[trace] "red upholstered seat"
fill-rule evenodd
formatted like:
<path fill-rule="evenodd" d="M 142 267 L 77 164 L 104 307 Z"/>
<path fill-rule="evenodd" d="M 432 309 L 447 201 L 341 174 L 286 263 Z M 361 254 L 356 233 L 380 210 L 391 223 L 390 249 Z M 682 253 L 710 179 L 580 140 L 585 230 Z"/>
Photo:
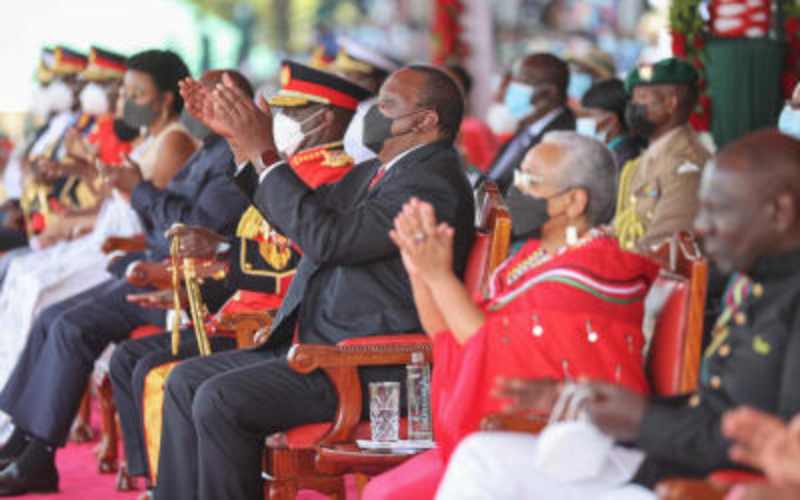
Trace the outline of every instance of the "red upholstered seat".
<path fill-rule="evenodd" d="M 135 328 L 130 335 L 130 339 L 137 339 L 152 335 L 158 333 L 164 332 L 164 327 L 150 324 Z"/>
<path fill-rule="evenodd" d="M 655 331 L 650 348 L 651 355 L 648 366 L 649 378 L 655 393 L 663 396 L 674 395 L 683 392 L 681 384 L 684 367 L 684 348 L 686 341 L 689 300 L 689 284 L 687 278 L 662 270 L 649 292 L 648 301 L 656 297 L 656 301 L 664 300 L 657 312 Z"/>

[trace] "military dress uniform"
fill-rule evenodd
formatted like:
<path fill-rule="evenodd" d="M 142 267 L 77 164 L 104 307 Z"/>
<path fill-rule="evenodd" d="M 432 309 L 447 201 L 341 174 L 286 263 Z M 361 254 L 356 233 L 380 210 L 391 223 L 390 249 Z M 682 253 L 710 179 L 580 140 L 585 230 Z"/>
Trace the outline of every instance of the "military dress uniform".
<path fill-rule="evenodd" d="M 111 362 L 115 399 L 122 393 L 132 402 L 118 401 L 118 406 L 128 409 L 120 414 L 129 470 L 132 475 L 149 475 L 153 483 L 157 480 L 165 382 L 172 370 L 183 360 L 197 355 L 193 329 L 187 328 L 181 332 L 181 349 L 176 357 L 171 354 L 166 334 L 124 343 L 117 348 Z M 252 204 L 241 216 L 228 252 L 226 287 L 236 291 L 211 319 L 207 326 L 207 331 L 220 333 L 211 337 L 214 353 L 236 347 L 232 334 L 219 327 L 219 320 L 226 314 L 248 312 L 260 313 L 277 310 L 291 283 L 302 254 L 300 248 L 270 224 Z M 287 61 L 282 70 L 282 87 L 278 94 L 269 99 L 270 105 L 278 107 L 305 106 L 331 97 L 330 105 L 352 110 L 369 93 L 357 87 L 338 99 L 335 93 L 339 77 L 330 82 L 330 75 Z M 294 154 L 287 160 L 293 171 L 311 189 L 337 182 L 352 170 L 353 161 L 344 151 L 342 141 L 309 147 Z M 116 390 L 121 385 L 126 386 L 121 390 Z M 135 406 L 139 411 L 130 411 Z"/>
<path fill-rule="evenodd" d="M 37 234 L 44 230 L 48 220 L 66 207 L 79 208 L 95 202 L 94 198 L 89 197 L 87 190 L 79 188 L 79 179 L 75 177 L 64 177 L 49 185 L 42 184 L 30 178 L 25 183 L 20 202 L 29 235 Z M 74 126 L 85 136 L 94 126 L 95 118 L 87 114 L 67 111 L 53 116 L 33 145 L 28 156 L 28 162 L 34 162 L 42 158 L 58 161 L 65 159 L 64 139 L 67 131 Z M 80 74 L 87 68 L 88 62 L 87 56 L 63 46 L 59 46 L 43 54 L 43 63 L 48 71 L 55 77 L 74 77 Z M 58 129 L 49 131 L 50 126 Z"/>
<path fill-rule="evenodd" d="M 614 226 L 622 247 L 629 249 L 638 248 L 644 250 L 658 244 L 679 230 L 691 230 L 698 206 L 697 192 L 703 167 L 710 158 L 710 153 L 701 143 L 690 125 L 685 124 L 668 132 L 651 143 L 638 160 L 633 160 L 626 165 L 620 177 L 617 208 Z M 639 85 L 682 84 L 690 83 L 696 80 L 696 71 L 687 63 L 674 59 L 667 59 L 653 66 L 643 66 L 631 72 L 626 81 L 626 88 L 630 93 L 634 87 Z"/>
<path fill-rule="evenodd" d="M 715 469 L 738 467 L 727 458 L 730 442 L 721 435 L 721 419 L 724 412 L 745 404 L 788 420 L 800 411 L 800 391 L 796 388 L 800 376 L 800 250 L 782 255 L 761 258 L 749 274 L 735 274 L 730 278 L 722 303 L 722 312 L 714 327 L 713 340 L 704 354 L 699 389 L 694 394 L 656 400 L 651 403 L 642 422 L 641 433 L 636 445 L 647 453 L 647 459 L 637 475 L 638 482 L 650 485 L 665 477 L 675 475 L 704 476 Z"/>

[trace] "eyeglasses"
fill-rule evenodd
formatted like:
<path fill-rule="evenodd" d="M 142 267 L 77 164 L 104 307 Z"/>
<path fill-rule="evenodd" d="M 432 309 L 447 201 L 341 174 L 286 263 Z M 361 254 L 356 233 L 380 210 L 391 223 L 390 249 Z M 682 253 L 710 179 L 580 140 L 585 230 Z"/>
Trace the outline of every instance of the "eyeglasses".
<path fill-rule="evenodd" d="M 513 181 L 515 186 L 516 187 L 521 190 L 525 190 L 533 187 L 538 184 L 541 184 L 545 179 L 541 176 L 533 174 L 518 169 L 514 171 L 514 177 Z"/>

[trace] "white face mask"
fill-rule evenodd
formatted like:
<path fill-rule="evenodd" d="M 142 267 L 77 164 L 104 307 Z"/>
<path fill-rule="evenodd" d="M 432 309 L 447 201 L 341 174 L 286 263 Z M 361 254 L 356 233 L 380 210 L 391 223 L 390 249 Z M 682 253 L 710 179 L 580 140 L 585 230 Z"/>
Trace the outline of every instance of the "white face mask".
<path fill-rule="evenodd" d="M 49 85 L 46 90 L 47 101 L 49 106 L 52 111 L 57 112 L 69 111 L 72 107 L 74 103 L 74 97 L 73 92 L 68 85 L 61 80 L 56 80 Z"/>
<path fill-rule="evenodd" d="M 31 104 L 31 113 L 39 120 L 45 120 L 50 112 L 50 106 L 47 94 L 47 88 L 37 84 L 33 90 Z"/>
<path fill-rule="evenodd" d="M 489 127 L 496 135 L 502 135 L 514 133 L 518 127 L 518 122 L 508 110 L 508 108 L 502 103 L 495 102 L 489 107 L 486 120 Z"/>
<path fill-rule="evenodd" d="M 356 164 L 369 160 L 375 157 L 375 153 L 363 145 L 363 137 L 364 119 L 367 107 L 363 109 L 360 104 L 359 107 L 349 123 L 343 139 L 343 147 L 348 156 L 350 156 Z"/>
<path fill-rule="evenodd" d="M 780 116 L 778 126 L 779 130 L 784 134 L 788 135 L 797 139 L 800 139 L 800 109 L 796 110 L 788 104 L 786 104 Z"/>
<path fill-rule="evenodd" d="M 576 132 L 582 135 L 593 138 L 601 142 L 605 143 L 607 138 L 607 131 L 597 131 L 597 122 L 596 118 L 588 117 L 581 117 L 576 120 Z"/>
<path fill-rule="evenodd" d="M 316 130 L 316 128 L 308 132 L 302 132 L 303 125 L 311 121 L 326 110 L 320 109 L 301 122 L 299 122 L 283 113 L 276 114 L 273 118 L 273 134 L 276 147 L 281 154 L 288 158 L 295 154 L 306 136 Z"/>
<path fill-rule="evenodd" d="M 108 113 L 109 109 L 109 105 L 107 93 L 103 87 L 93 82 L 87 85 L 80 93 L 79 98 L 82 110 L 86 113 L 97 116 Z"/>

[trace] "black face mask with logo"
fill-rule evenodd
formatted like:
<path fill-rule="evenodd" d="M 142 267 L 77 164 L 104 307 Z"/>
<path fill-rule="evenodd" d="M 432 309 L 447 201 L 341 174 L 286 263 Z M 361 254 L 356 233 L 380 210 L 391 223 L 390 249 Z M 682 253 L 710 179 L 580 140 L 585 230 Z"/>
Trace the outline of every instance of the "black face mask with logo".
<path fill-rule="evenodd" d="M 647 118 L 648 107 L 638 103 L 630 102 L 626 105 L 625 118 L 627 124 L 631 131 L 639 135 L 644 138 L 648 139 L 652 136 L 658 126 Z"/>

